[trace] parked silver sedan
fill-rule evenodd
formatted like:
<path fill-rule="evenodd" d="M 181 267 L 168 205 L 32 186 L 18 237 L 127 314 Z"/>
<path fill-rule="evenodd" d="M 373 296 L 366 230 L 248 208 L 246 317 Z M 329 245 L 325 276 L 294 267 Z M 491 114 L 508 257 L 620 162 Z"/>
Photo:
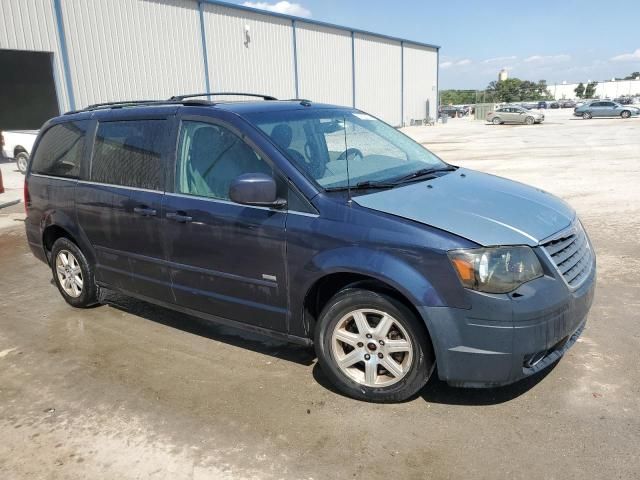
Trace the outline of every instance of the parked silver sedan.
<path fill-rule="evenodd" d="M 488 113 L 486 118 L 488 122 L 492 123 L 495 125 L 506 123 L 518 123 L 530 125 L 543 122 L 545 118 L 544 114 L 538 111 L 532 110 L 528 110 L 524 108 L 516 106 L 506 106 L 498 108 L 494 111 Z"/>
<path fill-rule="evenodd" d="M 594 117 L 614 117 L 629 118 L 633 116 L 640 116 L 640 109 L 629 105 L 624 105 L 611 101 L 606 100 L 602 101 L 594 101 L 581 105 L 574 110 L 574 115 L 586 119 L 590 119 Z"/>

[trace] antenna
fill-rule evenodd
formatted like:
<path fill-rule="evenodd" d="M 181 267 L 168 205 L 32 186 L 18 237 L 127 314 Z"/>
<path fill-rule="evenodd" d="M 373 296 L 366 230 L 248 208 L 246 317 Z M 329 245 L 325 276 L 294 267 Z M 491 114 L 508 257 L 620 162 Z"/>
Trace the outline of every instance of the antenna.
<path fill-rule="evenodd" d="M 352 201 L 351 194 L 350 182 L 349 161 L 348 149 L 347 138 L 347 130 L 346 132 L 347 127 L 346 116 L 343 116 L 343 128 L 344 134 L 345 154 L 347 181 L 348 202 L 350 205 Z"/>

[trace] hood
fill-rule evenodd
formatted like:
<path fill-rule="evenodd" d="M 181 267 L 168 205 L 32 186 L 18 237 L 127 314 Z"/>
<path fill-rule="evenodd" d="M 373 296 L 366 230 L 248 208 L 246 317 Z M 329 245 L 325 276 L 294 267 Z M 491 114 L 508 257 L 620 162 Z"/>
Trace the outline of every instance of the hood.
<path fill-rule="evenodd" d="M 576 213 L 563 201 L 544 191 L 513 181 L 467 169 L 460 169 L 435 179 L 355 197 L 353 201 L 362 206 L 422 223 L 453 233 L 484 246 L 503 245 L 538 245 L 540 241 L 569 226 Z"/>

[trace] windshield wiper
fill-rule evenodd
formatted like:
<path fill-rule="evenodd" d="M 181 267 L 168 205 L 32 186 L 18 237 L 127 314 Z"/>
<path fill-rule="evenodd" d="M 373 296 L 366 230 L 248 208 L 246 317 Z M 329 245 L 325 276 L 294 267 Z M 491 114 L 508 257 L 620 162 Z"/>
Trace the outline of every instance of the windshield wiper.
<path fill-rule="evenodd" d="M 366 180 L 355 184 L 348 187 L 346 185 L 342 186 L 330 187 L 325 188 L 325 191 L 331 192 L 334 191 L 345 191 L 349 189 L 354 190 L 377 189 L 381 189 L 392 188 L 398 185 L 394 182 L 380 182 L 376 181 Z"/>
<path fill-rule="evenodd" d="M 441 172 L 454 171 L 458 169 L 458 167 L 452 166 L 445 166 L 447 167 L 431 168 L 425 168 L 417 170 L 394 180 L 393 183 L 397 185 L 398 184 L 404 183 L 419 179 L 425 177 L 433 177 L 435 173 Z"/>

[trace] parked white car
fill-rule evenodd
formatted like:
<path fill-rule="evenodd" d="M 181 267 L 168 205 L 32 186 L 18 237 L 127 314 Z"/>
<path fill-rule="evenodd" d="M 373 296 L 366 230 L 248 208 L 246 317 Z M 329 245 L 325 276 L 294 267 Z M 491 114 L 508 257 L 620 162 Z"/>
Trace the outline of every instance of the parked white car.
<path fill-rule="evenodd" d="M 16 161 L 17 167 L 20 172 L 24 174 L 26 171 L 30 154 L 39 130 L 17 130 L 15 131 L 4 131 L 0 132 L 0 146 L 2 150 L 2 156 Z"/>

